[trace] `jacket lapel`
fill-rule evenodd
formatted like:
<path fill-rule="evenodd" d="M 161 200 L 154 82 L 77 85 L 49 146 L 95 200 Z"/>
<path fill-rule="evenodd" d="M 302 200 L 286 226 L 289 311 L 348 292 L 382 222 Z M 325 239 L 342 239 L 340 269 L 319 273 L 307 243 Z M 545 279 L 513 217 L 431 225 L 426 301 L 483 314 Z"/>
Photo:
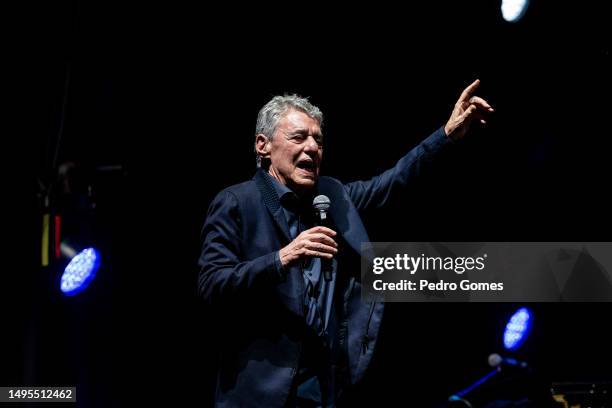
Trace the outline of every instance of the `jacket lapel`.
<path fill-rule="evenodd" d="M 262 169 L 258 169 L 254 177 L 254 180 L 260 192 L 264 202 L 273 219 L 277 230 L 284 241 L 281 245 L 286 245 L 291 241 L 288 224 L 281 206 L 279 200 L 278 196 L 270 179 Z M 286 278 L 284 281 L 276 286 L 276 290 L 280 297 L 284 298 L 284 303 L 297 315 L 302 316 L 304 312 L 303 307 L 303 299 L 304 283 L 299 272 L 299 266 L 292 266 L 289 271 L 285 274 Z"/>
<path fill-rule="evenodd" d="M 254 177 L 255 182 L 262 195 L 265 205 L 275 221 L 277 227 L 283 236 L 287 244 L 291 241 L 288 224 L 281 207 L 278 196 L 272 184 L 272 182 L 262 169 L 258 169 Z"/>

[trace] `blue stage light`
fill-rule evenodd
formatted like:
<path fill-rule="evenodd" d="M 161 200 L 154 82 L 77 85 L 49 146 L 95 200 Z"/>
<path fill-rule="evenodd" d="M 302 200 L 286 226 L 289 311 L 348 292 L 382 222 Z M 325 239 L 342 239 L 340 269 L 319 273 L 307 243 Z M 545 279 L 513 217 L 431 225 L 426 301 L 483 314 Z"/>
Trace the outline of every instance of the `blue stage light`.
<path fill-rule="evenodd" d="M 522 344 L 526 339 L 531 329 L 533 319 L 530 310 L 523 307 L 516 311 L 507 324 L 504 332 L 503 339 L 504 347 L 508 350 L 515 350 L 522 345 Z"/>
<path fill-rule="evenodd" d="M 86 289 L 94 277 L 101 264 L 101 257 L 98 251 L 93 248 L 86 248 L 76 255 L 72 259 L 65 269 L 61 277 L 60 286 L 61 291 L 66 295 L 71 296 L 75 295 Z"/>
<path fill-rule="evenodd" d="M 529 4 L 529 0 L 502 0 L 501 9 L 502 15 L 505 20 L 509 22 L 517 22 L 522 18 L 525 13 L 527 9 Z"/>

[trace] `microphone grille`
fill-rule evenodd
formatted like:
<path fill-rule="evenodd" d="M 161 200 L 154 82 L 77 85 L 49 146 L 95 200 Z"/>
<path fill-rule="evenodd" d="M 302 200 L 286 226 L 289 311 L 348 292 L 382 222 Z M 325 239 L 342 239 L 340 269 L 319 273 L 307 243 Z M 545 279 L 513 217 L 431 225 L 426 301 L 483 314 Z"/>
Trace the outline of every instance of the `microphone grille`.
<path fill-rule="evenodd" d="M 503 362 L 503 358 L 498 354 L 496 353 L 492 353 L 488 358 L 488 364 L 492 367 L 497 367 Z"/>
<path fill-rule="evenodd" d="M 331 202 L 329 198 L 327 196 L 323 195 L 317 195 L 313 200 L 313 207 L 317 210 L 322 211 L 326 211 L 330 208 Z"/>

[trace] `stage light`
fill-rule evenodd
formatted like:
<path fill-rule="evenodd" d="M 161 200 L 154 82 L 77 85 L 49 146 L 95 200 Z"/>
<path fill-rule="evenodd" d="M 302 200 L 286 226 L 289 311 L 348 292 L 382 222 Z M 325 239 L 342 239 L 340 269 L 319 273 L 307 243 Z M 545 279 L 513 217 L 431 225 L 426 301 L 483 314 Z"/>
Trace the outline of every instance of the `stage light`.
<path fill-rule="evenodd" d="M 502 0 L 501 9 L 502 15 L 505 20 L 509 22 L 517 22 L 522 18 L 525 13 L 527 9 L 529 4 L 529 0 Z"/>
<path fill-rule="evenodd" d="M 73 248 L 62 243 L 61 252 L 65 255 L 72 258 L 62 274 L 60 281 L 60 288 L 63 293 L 68 296 L 73 296 L 86 289 L 94 278 L 101 264 L 101 257 L 99 252 L 94 247 L 86 248 L 77 254 Z"/>
<path fill-rule="evenodd" d="M 463 406 L 472 407 L 472 404 L 464 398 L 469 394 L 473 393 L 486 383 L 490 384 L 490 380 L 505 371 L 501 366 L 511 366 L 527 370 L 529 370 L 529 366 L 526 362 L 517 360 L 509 357 L 503 357 L 496 353 L 489 355 L 489 363 L 494 369 L 468 387 L 450 396 L 448 400 L 451 404 L 461 403 Z M 504 347 L 508 350 L 516 350 L 526 339 L 532 327 L 533 319 L 531 311 L 524 307 L 517 310 L 511 317 L 505 327 L 503 338 Z"/>
<path fill-rule="evenodd" d="M 506 325 L 503 338 L 504 347 L 508 350 L 515 350 L 521 346 L 529 334 L 532 326 L 533 319 L 530 311 L 526 308 L 521 308 L 515 312 Z"/>

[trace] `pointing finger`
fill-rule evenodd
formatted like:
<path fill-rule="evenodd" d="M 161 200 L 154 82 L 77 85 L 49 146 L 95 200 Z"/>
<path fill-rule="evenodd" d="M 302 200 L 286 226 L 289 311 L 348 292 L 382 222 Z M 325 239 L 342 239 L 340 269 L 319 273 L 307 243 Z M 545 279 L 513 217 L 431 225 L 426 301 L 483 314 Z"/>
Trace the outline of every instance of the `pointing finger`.
<path fill-rule="evenodd" d="M 474 91 L 476 90 L 480 83 L 480 79 L 476 79 L 475 81 L 466 88 L 464 90 L 460 96 L 459 101 L 460 102 L 464 102 L 468 101 L 468 100 Z"/>

